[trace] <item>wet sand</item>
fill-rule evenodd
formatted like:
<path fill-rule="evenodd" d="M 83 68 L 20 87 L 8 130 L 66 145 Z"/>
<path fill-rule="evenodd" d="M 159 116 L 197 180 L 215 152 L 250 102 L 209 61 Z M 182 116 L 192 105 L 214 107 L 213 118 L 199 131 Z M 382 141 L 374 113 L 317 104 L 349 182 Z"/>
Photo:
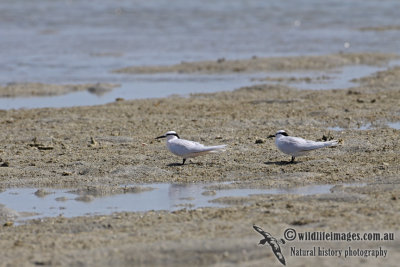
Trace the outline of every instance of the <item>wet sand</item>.
<path fill-rule="evenodd" d="M 36 97 L 51 96 L 62 95 L 75 92 L 82 91 L 87 91 L 97 95 L 101 95 L 114 89 L 114 88 L 120 86 L 117 84 L 101 83 L 91 84 L 54 84 L 32 83 L 10 83 L 0 87 L 0 97 Z"/>
<path fill-rule="evenodd" d="M 386 31 L 396 31 L 400 30 L 400 25 L 387 25 L 385 26 L 378 26 L 362 27 L 358 30 L 363 31 L 379 31 L 377 32 Z"/>
<path fill-rule="evenodd" d="M 268 247 L 256 245 L 262 237 L 251 228 L 254 223 L 278 238 L 287 227 L 299 231 L 382 232 L 394 232 L 399 236 L 400 205 L 399 130 L 388 127 L 387 122 L 400 122 L 400 67 L 395 67 L 358 80 L 360 84 L 348 89 L 319 91 L 301 90 L 283 85 L 259 85 L 213 94 L 196 94 L 186 97 L 122 101 L 100 106 L 67 108 L 0 111 L 0 188 L 21 187 L 42 187 L 69 188 L 82 191 L 90 187 L 93 192 L 108 192 L 120 184 L 172 182 L 235 181 L 234 187 L 269 188 L 318 184 L 365 183 L 362 187 L 336 187 L 331 194 L 308 196 L 282 195 L 257 195 L 244 198 L 225 198 L 217 201 L 233 204 L 227 208 L 207 208 L 172 212 L 156 211 L 72 218 L 59 217 L 32 221 L 24 225 L 13 226 L 9 218 L 4 219 L 1 229 L 0 254 L 3 265 L 71 265 L 75 266 L 144 265 L 168 265 L 175 266 L 200 265 L 281 266 Z M 400 244 L 398 238 L 394 241 L 370 242 L 329 243 L 324 246 L 364 248 L 385 247 L 390 252 L 386 258 L 358 257 L 347 259 L 331 257 L 290 257 L 290 246 L 300 245 L 291 241 L 282 247 L 288 266 L 306 266 L 315 265 L 334 266 L 375 265 L 396 266 L 400 258 Z M 291 157 L 278 152 L 272 140 L 265 137 L 285 128 L 289 134 L 310 139 L 334 138 L 341 141 L 338 147 L 319 150 L 298 158 L 296 164 L 285 164 Z M 182 138 L 198 141 L 208 145 L 227 144 L 227 152 L 196 158 L 184 166 L 176 165 L 182 160 L 168 153 L 163 141 L 153 139 L 169 130 L 176 130 Z M 373 62 L 381 64 L 394 57 L 385 55 L 383 62 L 367 54 L 348 64 Z M 314 65 L 309 57 L 300 57 L 299 69 Z M 320 69 L 331 68 L 329 62 L 324 67 L 325 57 L 315 57 Z M 283 68 L 291 69 L 292 65 L 275 59 Z M 329 130 L 329 127 L 342 127 L 339 131 Z M 371 124 L 370 128 L 363 130 L 362 126 Z M 233 63 L 228 69 L 235 72 Z"/>
<path fill-rule="evenodd" d="M 221 58 L 214 61 L 192 62 L 181 62 L 180 64 L 163 66 L 132 66 L 114 70 L 115 73 L 136 73 L 145 74 L 173 72 L 180 73 L 205 73 L 209 74 L 226 73 L 253 72 L 293 71 L 296 70 L 316 70 L 337 68 L 349 65 L 355 65 L 359 64 L 370 65 L 381 65 L 386 63 L 390 60 L 397 59 L 398 55 L 393 54 L 375 53 L 362 53 L 358 54 L 346 53 L 341 54 L 335 54 L 323 56 L 309 56 L 287 57 L 259 58 L 255 56 L 250 59 L 232 60 Z"/>

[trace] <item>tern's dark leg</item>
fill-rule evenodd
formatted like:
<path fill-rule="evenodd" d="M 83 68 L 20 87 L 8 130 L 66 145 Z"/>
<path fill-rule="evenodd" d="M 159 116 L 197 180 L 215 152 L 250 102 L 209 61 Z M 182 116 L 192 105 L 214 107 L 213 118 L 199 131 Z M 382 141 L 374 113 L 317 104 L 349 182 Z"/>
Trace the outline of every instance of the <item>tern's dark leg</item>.
<path fill-rule="evenodd" d="M 185 163 L 186 159 L 184 157 L 182 164 L 183 166 Z"/>
<path fill-rule="evenodd" d="M 292 156 L 290 163 L 294 163 L 295 158 L 296 157 Z"/>

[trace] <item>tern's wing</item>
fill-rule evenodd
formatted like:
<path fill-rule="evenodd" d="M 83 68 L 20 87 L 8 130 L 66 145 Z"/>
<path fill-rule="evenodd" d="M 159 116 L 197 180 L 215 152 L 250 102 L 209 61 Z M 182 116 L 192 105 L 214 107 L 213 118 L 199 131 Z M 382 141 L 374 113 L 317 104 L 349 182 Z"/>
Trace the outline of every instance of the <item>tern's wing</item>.
<path fill-rule="evenodd" d="M 166 143 L 170 151 L 176 155 L 186 158 L 195 157 L 206 154 L 212 152 L 222 151 L 225 146 L 226 145 L 216 146 L 205 146 L 202 144 L 192 141 L 181 139 L 176 139 Z"/>
<path fill-rule="evenodd" d="M 312 150 L 329 146 L 336 145 L 337 143 L 338 142 L 334 140 L 325 142 L 320 142 L 309 140 L 303 140 L 306 141 L 300 144 L 299 143 L 299 148 L 304 151 L 311 150 Z"/>
<path fill-rule="evenodd" d="M 206 146 L 197 142 L 182 139 L 178 139 L 176 140 L 175 140 L 174 144 L 178 145 L 183 150 L 184 150 L 189 153 L 194 153 L 205 152 L 223 149 L 226 145 L 212 146 Z"/>
<path fill-rule="evenodd" d="M 284 142 L 288 145 L 290 145 L 294 149 L 298 151 L 307 151 L 316 149 L 337 144 L 337 141 L 333 140 L 334 141 L 320 142 L 310 140 L 306 140 L 302 138 L 298 137 L 294 137 L 288 136 L 290 137 L 286 137 L 283 141 Z"/>
<path fill-rule="evenodd" d="M 181 139 L 177 139 L 170 142 L 168 146 L 172 153 L 182 156 L 203 151 L 204 147 L 205 146 L 199 143 L 187 140 Z"/>

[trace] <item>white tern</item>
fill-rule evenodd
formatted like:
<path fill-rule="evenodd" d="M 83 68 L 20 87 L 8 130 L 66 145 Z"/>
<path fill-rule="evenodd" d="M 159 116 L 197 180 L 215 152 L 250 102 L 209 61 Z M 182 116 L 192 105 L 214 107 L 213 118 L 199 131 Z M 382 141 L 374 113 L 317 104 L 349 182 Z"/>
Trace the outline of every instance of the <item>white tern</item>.
<path fill-rule="evenodd" d="M 314 141 L 310 140 L 306 140 L 302 138 L 289 136 L 284 130 L 280 130 L 274 135 L 267 136 L 270 138 L 276 137 L 275 142 L 276 145 L 279 150 L 284 153 L 292 156 L 291 163 L 293 163 L 296 157 L 301 156 L 305 154 L 310 151 L 321 148 L 326 147 L 338 145 L 338 141 L 334 140 L 322 142 Z"/>
<path fill-rule="evenodd" d="M 187 158 L 192 158 L 206 154 L 211 153 L 223 151 L 226 145 L 211 146 L 206 146 L 202 144 L 192 141 L 181 139 L 178 134 L 174 131 L 168 131 L 163 135 L 156 138 L 157 139 L 162 138 L 166 138 L 166 144 L 169 151 L 174 154 L 183 158 L 183 162 L 182 165 L 184 165 Z"/>

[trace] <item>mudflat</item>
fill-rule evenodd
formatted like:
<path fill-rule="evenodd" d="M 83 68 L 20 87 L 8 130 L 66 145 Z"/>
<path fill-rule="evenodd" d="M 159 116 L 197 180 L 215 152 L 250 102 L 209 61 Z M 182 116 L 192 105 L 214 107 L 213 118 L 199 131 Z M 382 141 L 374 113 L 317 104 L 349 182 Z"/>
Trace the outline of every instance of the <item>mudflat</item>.
<path fill-rule="evenodd" d="M 313 265 L 336 266 L 375 265 L 396 266 L 400 259 L 400 244 L 398 238 L 400 226 L 400 191 L 399 128 L 389 126 L 400 121 L 400 67 L 394 67 L 357 80 L 353 88 L 337 90 L 301 90 L 282 84 L 262 84 L 214 94 L 194 94 L 189 97 L 174 96 L 167 98 L 121 101 L 99 106 L 22 110 L 0 110 L 0 188 L 22 187 L 53 188 L 71 188 L 95 196 L 118 193 L 119 184 L 156 183 L 161 182 L 182 183 L 235 181 L 230 184 L 222 184 L 220 188 L 262 188 L 293 187 L 312 184 L 361 184 L 352 186 L 335 186 L 331 193 L 306 196 L 285 194 L 279 195 L 254 195 L 247 197 L 229 197 L 215 200 L 232 205 L 225 208 L 184 209 L 172 212 L 155 211 L 69 218 L 60 217 L 29 221 L 21 225 L 13 225 L 8 216 L 13 211 L 0 212 L 2 224 L 0 242 L 2 265 L 8 264 L 21 266 L 38 265 L 104 266 L 117 265 L 226 266 L 230 265 L 255 266 L 280 265 L 270 247 L 257 245 L 262 236 L 253 230 L 254 223 L 277 238 L 282 238 L 285 229 L 292 228 L 298 232 L 313 231 L 336 232 L 363 232 L 395 233 L 396 238 L 392 241 L 308 243 L 288 240 L 281 248 L 288 266 L 308 266 Z M 164 141 L 153 139 L 169 130 L 175 130 L 183 138 L 210 145 L 227 144 L 226 152 L 196 158 L 179 167 L 180 159 L 168 153 Z M 318 150 L 298 158 L 296 164 L 287 164 L 291 157 L 278 151 L 269 135 L 281 129 L 286 130 L 289 134 L 313 140 L 336 139 L 340 141 L 337 147 Z M 292 254 L 291 247 L 309 248 L 317 245 L 328 248 L 388 249 L 387 257 L 355 257 L 341 258 L 333 256 L 305 257 Z M 361 61 L 348 56 L 334 59 L 335 64 L 371 64 L 367 54 Z M 317 57 L 303 57 L 292 61 L 305 61 L 299 67 L 317 64 L 317 68 L 331 68 L 319 63 L 325 61 Z M 291 68 L 286 59 L 274 59 L 272 65 Z M 376 62 L 381 64 L 395 56 L 380 55 Z M 159 72 L 156 68 L 136 72 Z M 232 66 L 222 71 L 235 71 L 234 62 Z M 186 67 L 177 65 L 178 72 Z M 229 65 L 228 61 L 214 62 Z"/>

